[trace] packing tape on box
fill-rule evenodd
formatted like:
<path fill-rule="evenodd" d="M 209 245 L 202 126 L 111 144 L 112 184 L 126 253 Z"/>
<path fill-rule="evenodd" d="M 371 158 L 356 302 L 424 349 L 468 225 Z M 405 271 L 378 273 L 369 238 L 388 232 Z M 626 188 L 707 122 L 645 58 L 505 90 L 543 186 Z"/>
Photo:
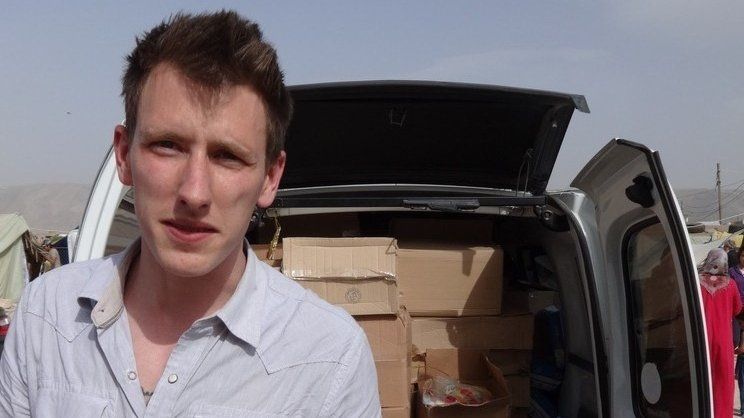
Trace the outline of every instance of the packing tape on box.
<path fill-rule="evenodd" d="M 382 279 L 390 281 L 396 281 L 395 275 L 389 272 L 379 271 L 368 269 L 345 269 L 336 271 L 332 270 L 325 270 L 320 274 L 310 269 L 293 269 L 293 270 L 283 272 L 294 280 L 311 281 L 342 280 L 341 281 L 349 280 L 372 279 Z"/>

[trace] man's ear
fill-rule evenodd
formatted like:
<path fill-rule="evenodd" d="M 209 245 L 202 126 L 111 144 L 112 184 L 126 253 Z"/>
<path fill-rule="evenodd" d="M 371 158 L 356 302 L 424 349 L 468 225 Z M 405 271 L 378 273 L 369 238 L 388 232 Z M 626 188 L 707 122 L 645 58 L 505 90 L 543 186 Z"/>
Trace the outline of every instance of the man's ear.
<path fill-rule="evenodd" d="M 281 151 L 280 154 L 268 169 L 265 177 L 263 186 L 257 202 L 257 207 L 265 208 L 271 205 L 276 195 L 281 178 L 283 174 L 286 162 L 286 155 L 285 151 Z"/>
<path fill-rule="evenodd" d="M 122 125 L 116 125 L 114 132 L 113 146 L 115 154 L 118 177 L 122 184 L 129 186 L 133 186 L 129 151 L 131 146 L 132 138 L 130 138 L 127 128 Z"/>

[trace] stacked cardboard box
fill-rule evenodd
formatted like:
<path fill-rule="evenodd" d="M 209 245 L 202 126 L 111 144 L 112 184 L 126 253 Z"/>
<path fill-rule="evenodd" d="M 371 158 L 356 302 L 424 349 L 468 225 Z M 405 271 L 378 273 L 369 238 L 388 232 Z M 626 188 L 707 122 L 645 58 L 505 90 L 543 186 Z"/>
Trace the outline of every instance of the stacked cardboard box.
<path fill-rule="evenodd" d="M 420 387 L 425 386 L 428 377 L 445 376 L 463 383 L 475 385 L 488 389 L 494 398 L 483 405 L 469 406 L 455 404 L 448 406 L 433 407 L 424 405 L 421 397 L 418 397 L 416 408 L 417 418 L 493 418 L 509 418 L 511 396 L 508 386 L 499 368 L 490 361 L 483 351 L 473 350 L 441 349 L 432 349 L 427 352 L 426 371 L 419 382 Z"/>
<path fill-rule="evenodd" d="M 280 269 L 283 256 L 282 247 L 281 245 L 276 246 L 272 251 L 271 244 L 251 244 L 251 248 L 257 256 L 259 260 L 263 261 L 270 266 L 276 269 Z"/>
<path fill-rule="evenodd" d="M 461 237 L 463 242 L 481 230 L 477 245 L 444 243 L 445 232 L 430 232 L 440 221 L 410 223 L 402 222 L 393 228 L 406 237 L 421 236 L 421 228 L 428 230 L 427 243 L 400 244 L 394 238 L 285 238 L 281 246 L 282 254 L 275 252 L 272 262 L 276 266 L 280 257 L 283 272 L 331 303 L 342 307 L 354 316 L 365 331 L 370 342 L 377 367 L 380 397 L 385 418 L 409 417 L 411 413 L 411 385 L 436 368 L 451 369 L 452 376 L 482 382 L 494 389 L 506 384 L 505 392 L 498 391 L 498 402 L 491 406 L 497 410 L 506 403 L 508 407 L 528 406 L 529 402 L 529 365 L 534 320 L 529 310 L 511 311 L 503 305 L 503 252 L 500 247 L 482 244 L 490 241 L 490 222 L 478 221 L 473 224 L 457 224 L 470 231 Z M 469 407 L 467 416 L 448 408 L 434 410 L 418 408 L 418 417 L 482 416 Z M 480 371 L 458 369 L 460 364 L 479 364 Z M 266 258 L 267 248 L 258 247 L 259 258 Z M 474 361 L 448 363 L 453 359 L 476 358 Z"/>
<path fill-rule="evenodd" d="M 470 245 L 489 245 L 492 241 L 493 222 L 488 219 L 424 218 L 394 218 L 390 224 L 391 235 L 400 241 L 407 242 L 423 242 L 453 244 L 454 243 Z"/>
<path fill-rule="evenodd" d="M 397 273 L 401 302 L 409 311 L 412 316 L 460 316 L 497 315 L 501 313 L 502 293 L 503 252 L 500 247 L 452 245 L 446 246 L 428 243 L 400 245 L 397 256 Z"/>
<path fill-rule="evenodd" d="M 411 385 L 409 380 L 411 357 L 411 335 L 410 318 L 405 310 L 399 310 L 395 260 L 397 249 L 396 240 L 391 238 L 285 238 L 282 245 L 283 253 L 282 264 L 283 272 L 334 305 L 342 307 L 352 314 L 366 334 L 374 357 L 378 379 L 378 389 L 384 418 L 402 418 L 411 416 Z"/>
<path fill-rule="evenodd" d="M 282 271 L 306 288 L 311 290 L 330 303 L 345 308 L 351 315 L 397 314 L 399 308 L 396 278 L 396 240 L 391 238 L 284 238 L 283 243 Z"/>
<path fill-rule="evenodd" d="M 409 379 L 411 336 L 410 319 L 404 310 L 397 316 L 388 315 L 360 316 L 356 317 L 357 322 L 365 332 L 371 347 L 377 371 L 379 394 L 384 418 L 403 416 L 410 417 L 410 408 L 411 386 Z"/>
<path fill-rule="evenodd" d="M 270 242 L 276 234 L 277 230 L 276 226 L 280 226 L 280 234 L 282 238 L 295 237 L 355 237 L 359 236 L 360 227 L 359 222 L 358 215 L 354 213 L 329 213 L 325 214 L 297 215 L 278 218 L 264 218 L 268 226 L 258 229 L 257 239 L 261 242 Z"/>
<path fill-rule="evenodd" d="M 460 317 L 446 318 L 424 317 L 414 317 L 411 322 L 412 334 L 412 348 L 414 359 L 411 371 L 411 381 L 417 381 L 424 372 L 431 350 L 451 349 L 466 352 L 476 350 L 487 354 L 492 363 L 501 370 L 508 384 L 512 397 L 512 405 L 518 407 L 529 407 L 529 370 L 533 333 L 533 316 L 529 314 L 510 316 Z"/>
<path fill-rule="evenodd" d="M 406 306 L 412 317 L 412 350 L 414 358 L 412 365 L 411 381 L 418 381 L 430 367 L 432 350 L 456 350 L 454 356 L 462 357 L 474 351 L 488 354 L 492 364 L 500 369 L 510 391 L 510 405 L 516 407 L 529 407 L 529 366 L 533 335 L 533 317 L 528 310 L 517 312 L 505 312 L 503 305 L 503 251 L 499 246 L 399 243 L 396 269 L 402 304 Z"/>

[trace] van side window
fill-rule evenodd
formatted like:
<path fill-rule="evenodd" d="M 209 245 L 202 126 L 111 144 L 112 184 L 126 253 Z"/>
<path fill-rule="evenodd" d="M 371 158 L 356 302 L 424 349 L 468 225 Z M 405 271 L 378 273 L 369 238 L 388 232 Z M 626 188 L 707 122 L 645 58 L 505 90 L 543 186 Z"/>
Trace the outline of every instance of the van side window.
<path fill-rule="evenodd" d="M 140 234 L 139 223 L 136 217 L 133 202 L 134 198 L 131 189 L 127 193 L 125 198 L 120 201 L 113 218 L 106 244 L 104 252 L 104 256 L 108 256 L 122 251 L 134 241 Z"/>
<path fill-rule="evenodd" d="M 636 225 L 628 233 L 623 242 L 623 264 L 629 298 L 628 314 L 630 353 L 635 410 L 637 416 L 666 416 L 683 417 L 692 415 L 690 365 L 679 275 L 676 270 L 670 244 L 661 223 L 656 218 Z"/>

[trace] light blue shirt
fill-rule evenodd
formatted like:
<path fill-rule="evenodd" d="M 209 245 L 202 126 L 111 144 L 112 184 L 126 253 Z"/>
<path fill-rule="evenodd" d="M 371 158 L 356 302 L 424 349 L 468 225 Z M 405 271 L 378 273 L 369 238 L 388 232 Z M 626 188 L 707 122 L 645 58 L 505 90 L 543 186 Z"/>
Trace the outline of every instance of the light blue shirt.
<path fill-rule="evenodd" d="M 380 417 L 380 409 L 374 361 L 364 332 L 344 310 L 330 305 L 262 262 L 249 249 L 245 272 L 233 295 L 221 310 L 212 316 L 198 320 L 180 337 L 147 406 L 141 391 L 122 294 L 124 281 L 131 259 L 140 250 L 138 241 L 125 251 L 112 257 L 68 265 L 54 270 L 27 286 L 16 311 L 0 362 L 0 416 L 79 417 Z"/>

